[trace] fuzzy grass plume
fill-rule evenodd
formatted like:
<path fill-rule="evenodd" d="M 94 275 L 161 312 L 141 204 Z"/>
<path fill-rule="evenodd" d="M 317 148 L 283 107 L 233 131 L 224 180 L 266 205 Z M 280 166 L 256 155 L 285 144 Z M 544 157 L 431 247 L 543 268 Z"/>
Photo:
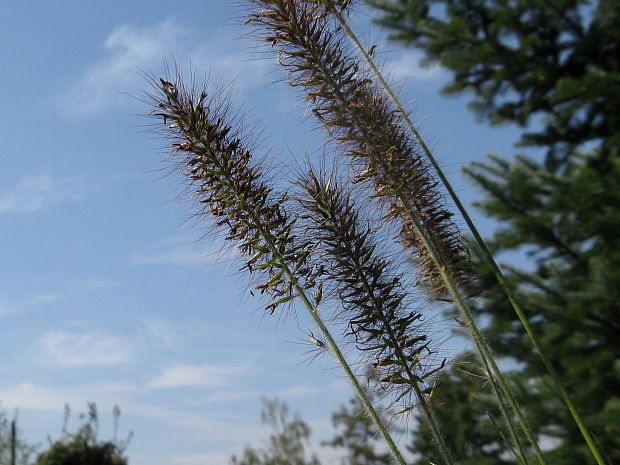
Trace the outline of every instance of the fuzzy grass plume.
<path fill-rule="evenodd" d="M 206 89 L 186 88 L 178 72 L 175 77 L 151 81 L 157 93 L 150 96 L 153 104 L 151 115 L 164 121 L 168 137 L 172 139 L 171 148 L 182 174 L 187 177 L 199 207 L 198 216 L 212 216 L 218 226 L 226 231 L 226 240 L 232 242 L 245 258 L 243 268 L 260 277 L 259 291 L 272 297 L 267 309 L 272 313 L 280 306 L 298 299 L 303 303 L 325 340 L 322 347 L 331 353 L 341 366 L 369 415 L 386 442 L 398 464 L 407 465 L 385 425 L 364 391 L 318 312 L 318 306 L 322 287 L 317 284 L 317 273 L 309 264 L 313 243 L 295 233 L 295 220 L 289 216 L 284 208 L 286 195 L 276 195 L 263 179 L 262 170 L 252 159 L 251 151 L 244 145 L 240 124 L 234 124 L 225 98 L 210 96 Z"/>
<path fill-rule="evenodd" d="M 386 219 L 400 221 L 402 243 L 416 251 L 414 258 L 418 263 L 419 277 L 437 298 L 452 298 L 463 315 L 490 378 L 496 378 L 502 394 L 516 415 L 541 464 L 546 463 L 536 438 L 474 320 L 472 312 L 465 300 L 474 290 L 468 252 L 438 187 L 439 182 L 430 172 L 423 150 L 402 126 L 401 113 L 374 84 L 362 62 L 348 51 L 346 36 L 342 32 L 343 25 L 322 2 L 290 0 L 250 0 L 258 8 L 250 16 L 249 22 L 255 23 L 261 30 L 263 39 L 277 48 L 280 63 L 288 72 L 290 85 L 303 88 L 312 105 L 314 114 L 347 155 L 351 157 L 357 170 L 356 181 L 367 181 L 373 186 L 375 194 L 387 207 Z"/>
<path fill-rule="evenodd" d="M 295 220 L 288 216 L 283 206 L 286 195 L 276 195 L 264 181 L 260 167 L 253 163 L 251 152 L 244 145 L 239 125 L 234 123 L 229 107 L 224 98 L 210 96 L 206 89 L 186 88 L 179 74 L 172 80 L 152 81 L 158 93 L 152 96 L 153 104 L 152 116 L 162 119 L 172 140 L 172 151 L 180 170 L 188 179 L 198 207 L 198 216 L 211 216 L 218 227 L 225 229 L 226 240 L 233 243 L 245 258 L 243 268 L 258 276 L 257 290 L 272 297 L 267 309 L 272 313 L 281 305 L 291 301 L 298 295 L 299 289 L 308 290 L 315 285 L 313 272 L 307 263 L 311 244 L 293 233 Z"/>
<path fill-rule="evenodd" d="M 559 394 L 572 416 L 597 463 L 601 465 L 606 464 L 602 453 L 577 410 L 570 395 L 561 382 L 556 369 L 533 329 L 527 316 L 521 307 L 501 270 L 496 262 L 490 249 L 482 237 L 467 210 L 407 112 L 394 91 L 375 62 L 372 51 L 366 49 L 346 19 L 347 9 L 353 2 L 348 0 L 313 0 L 323 8 L 324 14 L 330 16 L 346 34 L 365 62 L 391 102 L 398 111 L 403 119 L 405 125 L 413 136 L 462 216 L 483 256 L 488 263 L 500 287 L 522 324 L 535 349 L 548 372 Z M 540 450 L 536 451 L 540 459 Z"/>
<path fill-rule="evenodd" d="M 445 299 L 447 289 L 420 233 L 421 228 L 439 255 L 442 263 L 461 287 L 467 288 L 472 281 L 469 257 L 451 214 L 444 204 L 443 194 L 437 188 L 438 183 L 430 173 L 417 146 L 401 125 L 399 116 L 385 96 L 375 88 L 360 60 L 350 55 L 345 39 L 319 1 L 277 0 L 249 0 L 257 9 L 249 16 L 249 22 L 258 26 L 264 40 L 277 49 L 280 64 L 287 70 L 290 84 L 303 89 L 312 106 L 312 112 L 338 143 L 343 152 L 352 159 L 357 170 L 356 182 L 366 181 L 371 184 L 377 197 L 387 206 L 386 218 L 400 222 L 402 243 L 414 250 L 419 272 L 418 281 L 424 282 L 434 295 Z M 415 212 L 416 220 L 411 218 L 410 211 Z"/>
<path fill-rule="evenodd" d="M 407 404 L 413 396 L 426 417 L 432 433 L 445 464 L 453 463 L 437 422 L 430 409 L 424 385 L 427 378 L 444 366 L 445 361 L 437 368 L 430 370 L 423 360 L 431 353 L 430 343 L 419 322 L 422 314 L 407 309 L 407 294 L 401 283 L 401 277 L 391 272 L 391 264 L 379 254 L 370 226 L 363 223 L 351 197 L 334 176 L 318 175 L 311 168 L 299 182 L 306 194 L 300 199 L 311 236 L 315 239 L 322 253 L 320 258 L 329 282 L 335 283 L 336 295 L 344 309 L 343 318 L 348 322 L 349 330 L 360 350 L 370 355 L 372 365 L 383 388 L 395 392 L 395 401 L 404 399 Z M 414 406 L 406 405 L 403 411 L 411 410 Z"/>
<path fill-rule="evenodd" d="M 334 175 L 317 174 L 311 167 L 298 182 L 305 193 L 299 200 L 303 208 L 308 233 L 321 253 L 318 257 L 325 281 L 333 284 L 335 295 L 344 310 L 341 316 L 347 322 L 350 335 L 354 337 L 358 350 L 371 353 L 372 366 L 380 372 L 380 380 L 385 387 L 398 388 L 398 398 L 405 398 L 430 375 L 424 364 L 424 359 L 431 353 L 430 342 L 420 323 L 423 314 L 416 311 L 408 311 L 407 293 L 401 283 L 401 276 L 392 272 L 390 262 L 377 251 L 377 244 L 369 224 L 364 224 L 350 194 Z"/>

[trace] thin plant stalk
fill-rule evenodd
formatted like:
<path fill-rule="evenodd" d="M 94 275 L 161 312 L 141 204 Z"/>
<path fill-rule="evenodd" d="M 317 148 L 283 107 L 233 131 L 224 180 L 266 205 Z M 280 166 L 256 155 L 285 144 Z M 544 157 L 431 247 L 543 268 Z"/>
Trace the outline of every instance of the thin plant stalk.
<path fill-rule="evenodd" d="M 508 429 L 513 445 L 512 449 L 513 453 L 519 462 L 523 465 L 527 465 L 528 463 L 527 457 L 524 450 L 522 442 L 517 432 L 507 407 L 506 402 L 502 395 L 495 379 L 492 375 L 486 375 L 490 383 L 499 408 L 504 421 Z M 483 368 L 488 374 L 490 368 L 484 359 L 483 362 Z"/>
<path fill-rule="evenodd" d="M 338 79 L 344 75 L 332 76 L 329 67 L 339 67 L 340 73 L 352 73 L 344 69 L 342 50 L 330 49 L 331 33 L 323 31 L 324 24 L 319 24 L 320 19 L 308 16 L 309 10 L 297 11 L 298 5 L 295 1 L 290 2 L 278 1 L 276 10 L 266 10 L 255 15 L 251 19 L 265 22 L 271 27 L 271 20 L 277 28 L 281 25 L 280 21 L 286 21 L 286 35 L 274 31 L 273 44 L 286 40 L 294 40 L 296 51 L 289 52 L 291 56 L 298 60 L 306 54 L 311 57 L 312 63 L 297 65 L 297 69 L 303 73 L 312 68 L 316 74 L 304 85 L 311 86 L 318 82 L 323 82 L 329 89 L 341 110 L 349 113 L 351 120 L 333 121 L 334 126 L 344 125 L 357 127 L 364 144 L 374 147 L 376 143 L 366 123 L 361 120 L 355 105 L 344 95 Z M 387 190 L 387 194 L 400 201 L 402 208 L 398 208 L 396 215 L 403 215 L 416 234 L 415 240 L 420 251 L 425 253 L 426 270 L 430 277 L 437 274 L 448 292 L 454 296 L 455 303 L 464 317 L 481 357 L 487 360 L 492 372 L 485 372 L 490 376 L 495 375 L 502 391 L 516 415 L 528 440 L 532 445 L 541 465 L 546 463 L 536 439 L 507 384 L 496 364 L 483 337 L 475 324 L 472 314 L 462 297 L 452 273 L 459 273 L 457 268 L 452 269 L 456 262 L 444 261 L 436 243 L 430 236 L 428 231 L 418 213 L 419 206 L 411 203 L 419 199 L 412 199 L 403 190 L 403 181 L 394 178 L 393 169 L 385 158 L 384 153 L 373 151 L 371 160 L 383 173 L 377 181 L 377 193 Z M 324 60 L 324 55 L 340 61 L 338 65 L 327 65 Z M 351 86 L 357 81 L 349 74 L 347 78 Z M 362 89 L 367 85 L 362 80 L 356 87 Z M 318 38 L 323 38 L 321 43 L 317 42 Z M 450 267 L 450 273 L 445 267 Z M 451 250 L 444 247 L 444 251 Z M 361 96 L 365 97 L 362 91 Z"/>
<path fill-rule="evenodd" d="M 408 128 L 412 133 L 439 177 L 466 223 L 476 242 L 482 251 L 495 276 L 497 281 L 513 308 L 552 380 L 553 384 L 558 391 L 571 414 L 598 465 L 607 465 L 593 438 L 585 425 L 570 396 L 560 380 L 558 372 L 546 352 L 514 294 L 488 246 L 482 237 L 456 192 L 398 98 L 370 55 L 362 45 L 359 39 L 338 9 L 334 7 L 332 0 L 322 0 L 334 15 L 372 71 L 390 99 L 402 116 Z"/>
<path fill-rule="evenodd" d="M 155 104 L 151 115 L 162 119 L 173 135 L 172 151 L 190 153 L 189 158 L 184 163 L 183 173 L 198 184 L 197 192 L 200 203 L 209 205 L 209 211 L 216 217 L 225 218 L 217 224 L 229 226 L 228 240 L 238 241 L 239 248 L 253 256 L 246 263 L 245 267 L 252 271 L 252 263 L 260 263 L 256 269 L 278 270 L 275 275 L 268 275 L 268 282 L 258 287 L 275 295 L 278 299 L 267 307 L 272 309 L 297 297 L 301 300 L 325 339 L 325 346 L 333 355 L 342 368 L 369 415 L 386 442 L 398 465 L 407 465 L 393 439 L 318 312 L 318 302 L 313 304 L 307 290 L 313 285 L 300 282 L 300 276 L 314 283 L 314 277 L 310 271 L 299 271 L 309 252 L 298 247 L 292 250 L 291 223 L 269 199 L 271 190 L 260 181 L 260 169 L 250 166 L 251 154 L 243 145 L 241 139 L 232 135 L 233 126 L 226 123 L 226 109 L 217 108 L 223 103 L 215 99 L 208 100 L 208 94 L 205 89 L 198 93 L 184 89 L 177 71 L 176 84 L 160 78 L 160 84 L 153 80 L 154 87 L 162 93 L 151 97 Z M 275 237 L 273 230 L 279 231 L 283 237 Z M 282 286 L 286 291 L 286 297 L 282 298 Z M 258 262 L 261 256 L 264 262 Z"/>
<path fill-rule="evenodd" d="M 388 276 L 388 267 L 385 261 L 376 251 L 376 244 L 372 241 L 370 229 L 361 229 L 358 219 L 358 213 L 349 194 L 344 191 L 334 176 L 317 176 L 310 167 L 308 174 L 299 181 L 309 198 L 301 201 L 319 243 L 325 246 L 329 270 L 327 274 L 339 284 L 339 297 L 347 312 L 355 315 L 347 315 L 354 334 L 366 334 L 367 338 L 362 342 L 373 346 L 367 349 L 377 353 L 377 368 L 383 367 L 387 371 L 382 377 L 381 382 L 403 390 L 397 398 L 402 398 L 412 389 L 425 417 L 444 464 L 449 465 L 454 464 L 437 419 L 432 412 L 420 384 L 430 373 L 414 373 L 414 365 L 418 365 L 419 354 L 428 344 L 418 347 L 416 341 L 425 342 L 426 335 L 411 334 L 414 330 L 411 325 L 419 317 L 413 312 L 403 318 L 405 293 L 399 292 L 400 277 Z M 353 328 L 355 320 L 369 320 L 364 324 L 359 324 L 358 329 Z M 376 342 L 379 334 L 383 342 Z M 407 376 L 402 376 L 403 369 Z"/>
<path fill-rule="evenodd" d="M 323 320 L 319 314 L 317 306 L 313 305 L 306 292 L 305 288 L 299 284 L 295 276 L 287 265 L 283 263 L 283 269 L 288 278 L 293 284 L 299 297 L 324 337 L 328 348 L 342 368 L 369 415 L 375 424 L 379 432 L 386 442 L 396 462 L 400 465 L 407 465 L 403 457 L 386 427 L 352 370 Z M 278 249 L 270 244 L 271 252 L 277 259 L 281 259 Z M 270 238 L 271 234 L 267 228 L 262 227 L 262 233 L 265 238 Z"/>

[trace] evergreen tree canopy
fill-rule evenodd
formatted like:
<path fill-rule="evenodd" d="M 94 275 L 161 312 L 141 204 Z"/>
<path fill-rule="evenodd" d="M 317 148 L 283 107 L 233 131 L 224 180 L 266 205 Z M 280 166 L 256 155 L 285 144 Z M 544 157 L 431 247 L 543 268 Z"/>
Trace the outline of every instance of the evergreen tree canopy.
<path fill-rule="evenodd" d="M 392 31 L 391 38 L 419 48 L 425 53 L 427 61 L 438 62 L 453 72 L 453 79 L 443 90 L 449 93 L 471 91 L 475 95 L 471 106 L 479 116 L 493 123 L 511 122 L 524 126 L 536 122 L 523 136 L 523 144 L 547 147 L 550 161 L 562 160 L 575 154 L 575 148 L 588 142 L 601 146 L 600 155 L 618 155 L 620 117 L 617 111 L 620 101 L 620 3 L 614 0 L 591 1 L 587 0 L 370 0 L 384 13 L 380 21 Z"/>
<path fill-rule="evenodd" d="M 473 96 L 472 109 L 491 124 L 512 122 L 524 128 L 521 144 L 545 149 L 546 155 L 542 161 L 521 154 L 507 160 L 496 155 L 467 167 L 465 173 L 484 193 L 477 205 L 489 217 L 501 222 L 489 242 L 496 253 L 510 252 L 518 261 L 502 265 L 512 286 L 568 390 L 610 463 L 620 463 L 620 340 L 617 336 L 620 322 L 620 121 L 617 110 L 620 102 L 620 2 L 612 0 L 589 1 L 571 0 L 372 0 L 382 16 L 380 21 L 392 31 L 392 38 L 423 50 L 427 60 L 439 62 L 453 74 L 445 93 L 470 92 Z M 497 355 L 517 361 L 520 399 L 538 433 L 547 437 L 549 464 L 585 464 L 593 462 L 573 421 L 547 379 L 541 363 L 509 303 L 496 285 L 491 271 L 482 260 L 477 260 L 477 273 L 482 283 L 489 283 L 479 302 L 479 314 L 490 319 L 486 336 Z M 454 418 L 449 398 L 459 393 L 462 402 L 478 388 L 454 369 L 441 378 L 438 395 L 447 401 L 435 403 L 436 413 L 443 418 Z M 489 449 L 469 445 L 485 463 L 501 463 L 506 457 L 498 448 L 493 462 L 487 462 Z M 458 419 L 464 431 L 475 431 L 479 416 L 464 415 Z M 417 439 L 416 444 L 424 456 L 433 446 Z M 465 458 L 472 458 L 472 452 L 462 451 Z M 476 439 L 481 447 L 486 441 Z"/>

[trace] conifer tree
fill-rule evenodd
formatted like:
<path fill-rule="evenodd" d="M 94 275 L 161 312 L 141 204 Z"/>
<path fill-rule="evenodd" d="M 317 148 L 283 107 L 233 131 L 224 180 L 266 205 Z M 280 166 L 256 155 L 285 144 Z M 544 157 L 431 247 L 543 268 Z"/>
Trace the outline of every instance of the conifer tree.
<path fill-rule="evenodd" d="M 372 0 L 393 39 L 422 49 L 428 62 L 439 62 L 451 72 L 453 79 L 443 90 L 447 93 L 469 92 L 474 96 L 470 106 L 480 118 L 493 124 L 512 123 L 524 128 L 520 145 L 545 150 L 542 160 L 519 154 L 508 160 L 494 155 L 465 169 L 465 175 L 484 191 L 478 207 L 502 224 L 489 241 L 495 252 L 520 252 L 522 259 L 503 266 L 511 284 L 565 384 L 609 463 L 620 463 L 620 340 L 618 336 L 620 308 L 620 121 L 617 110 L 620 99 L 620 3 L 612 1 L 546 0 Z M 494 283 L 491 271 L 480 259 L 476 273 L 483 282 L 491 283 L 481 297 L 479 313 L 490 318 L 486 336 L 496 354 L 518 361 L 520 401 L 539 434 L 547 437 L 549 464 L 592 464 L 578 431 L 547 381 L 547 376 L 508 302 Z M 445 376 L 439 389 L 446 393 L 475 390 L 462 376 Z M 461 418 L 462 428 L 471 430 L 479 419 L 471 416 Z M 435 403 L 435 412 L 442 418 L 452 406 Z M 425 448 L 418 437 L 415 449 Z M 497 450 L 495 463 L 500 463 L 501 450 Z"/>

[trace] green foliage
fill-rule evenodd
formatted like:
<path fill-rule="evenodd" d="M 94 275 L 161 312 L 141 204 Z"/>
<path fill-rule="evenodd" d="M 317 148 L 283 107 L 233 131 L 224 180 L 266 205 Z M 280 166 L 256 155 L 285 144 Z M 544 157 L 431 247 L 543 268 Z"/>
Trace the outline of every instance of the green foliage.
<path fill-rule="evenodd" d="M 612 463 L 620 462 L 620 438 L 615 415 L 620 397 L 620 342 L 617 337 L 620 308 L 620 255 L 618 231 L 620 212 L 620 159 L 607 164 L 604 174 L 592 160 L 594 154 L 565 164 L 564 173 L 554 173 L 533 161 L 519 156 L 510 164 L 497 158 L 486 164 L 475 164 L 466 171 L 489 195 L 479 206 L 490 215 L 508 222 L 494 236 L 492 244 L 497 251 L 511 251 L 522 248 L 527 251 L 532 272 L 508 265 L 508 277 L 530 316 L 536 332 L 541 336 L 564 383 Z M 486 294 L 480 312 L 492 317 L 487 334 L 497 355 L 515 358 L 522 366 L 522 377 L 529 380 L 527 396 L 521 402 L 534 418 L 538 418 L 538 428 L 541 433 L 556 439 L 559 444 L 551 455 L 556 463 L 588 463 L 587 451 L 580 447 L 579 434 L 547 383 L 537 358 L 523 333 L 516 330 L 516 317 L 501 294 L 492 288 Z M 488 280 L 490 271 L 481 263 L 480 274 Z M 530 400 L 534 393 L 539 399 Z"/>
<path fill-rule="evenodd" d="M 11 421 L 8 419 L 5 411 L 0 409 L 0 464 L 10 464 L 11 452 L 11 444 L 12 440 L 11 435 Z M 27 465 L 31 463 L 31 458 L 34 454 L 36 450 L 36 446 L 26 443 L 21 437 L 20 431 L 17 427 L 16 432 L 16 440 L 15 449 L 16 453 L 15 462 L 18 465 Z"/>
<path fill-rule="evenodd" d="M 620 141 L 618 108 L 620 101 L 620 3 L 614 0 L 491 0 L 371 0 L 383 13 L 380 22 L 390 28 L 392 38 L 420 48 L 425 54 L 428 61 L 439 62 L 453 72 L 453 79 L 443 90 L 449 93 L 469 91 L 475 93 L 471 107 L 480 117 L 488 119 L 493 123 L 512 122 L 526 127 L 536 117 L 541 117 L 542 127 L 524 133 L 523 143 L 548 148 L 550 163 L 574 155 L 574 148 L 585 142 L 601 145 L 601 154 L 617 156 Z"/>
<path fill-rule="evenodd" d="M 462 465 L 504 465 L 515 462 L 508 448 L 507 433 L 503 432 L 503 438 L 497 434 L 503 427 L 494 397 L 489 393 L 489 389 L 486 385 L 486 380 L 472 354 L 464 354 L 452 363 L 449 369 L 442 372 L 437 376 L 432 401 L 433 409 L 443 427 L 442 431 L 448 443 L 453 447 L 453 454 L 457 462 Z M 420 422 L 410 448 L 412 452 L 418 454 L 415 464 L 422 465 L 437 463 L 440 458 L 435 448 L 428 446 L 433 443 L 431 433 L 426 423 Z"/>
<path fill-rule="evenodd" d="M 241 457 L 233 456 L 231 460 L 232 465 L 321 465 L 314 455 L 308 456 L 306 450 L 311 431 L 308 425 L 298 416 L 291 417 L 287 405 L 276 400 L 265 400 L 262 415 L 262 422 L 273 429 L 268 445 L 263 448 L 246 447 Z"/>
<path fill-rule="evenodd" d="M 127 465 L 128 461 L 123 454 L 131 435 L 124 441 L 117 441 L 116 438 L 110 441 L 102 441 L 97 438 L 98 426 L 98 418 L 95 404 L 88 404 L 89 410 L 87 416 L 81 415 L 83 422 L 76 433 L 68 434 L 65 427 L 63 438 L 52 443 L 48 450 L 38 456 L 36 465 Z M 116 425 L 120 411 L 116 407 L 114 411 Z M 68 407 L 66 407 L 65 425 L 68 419 L 69 413 Z"/>
<path fill-rule="evenodd" d="M 348 403 L 332 414 L 332 423 L 336 430 L 334 437 L 322 444 L 337 449 L 344 449 L 346 455 L 343 460 L 343 465 L 388 465 L 392 463 L 390 454 L 386 451 L 377 450 L 377 437 L 376 428 L 357 397 L 352 397 Z M 368 393 L 372 400 L 377 401 L 372 389 L 367 389 Z M 384 423 L 389 424 L 388 417 Z"/>
<path fill-rule="evenodd" d="M 483 190 L 485 196 L 478 204 L 485 214 L 502 224 L 489 241 L 493 251 L 522 257 L 516 263 L 504 266 L 509 281 L 566 386 L 610 463 L 620 463 L 620 437 L 617 418 L 620 401 L 620 342 L 618 337 L 620 306 L 620 122 L 617 111 L 620 95 L 620 3 L 614 1 L 544 0 L 372 0 L 385 13 L 381 21 L 393 30 L 392 38 L 420 47 L 430 61 L 438 61 L 454 74 L 445 92 L 473 92 L 473 110 L 492 123 L 511 122 L 523 126 L 534 122 L 523 135 L 521 143 L 547 149 L 544 163 L 521 155 L 510 161 L 492 155 L 486 163 L 474 163 L 464 171 Z M 551 464 L 592 464 L 578 431 L 550 385 L 539 360 L 504 295 L 493 284 L 481 295 L 479 314 L 488 319 L 487 337 L 496 354 L 517 361 L 521 402 L 538 433 L 545 437 L 549 446 L 548 459 Z M 452 372 L 437 390 L 439 395 L 475 393 L 477 389 Z M 483 439 L 473 435 L 469 456 L 483 458 L 489 451 Z M 482 282 L 494 283 L 492 272 L 480 258 L 476 270 Z M 448 402 L 435 404 L 436 415 L 448 418 L 455 406 Z M 481 416 L 459 418 L 463 430 L 473 431 Z M 421 436 L 416 441 L 417 446 L 430 452 L 433 446 Z M 497 450 L 495 460 L 505 457 Z"/>

